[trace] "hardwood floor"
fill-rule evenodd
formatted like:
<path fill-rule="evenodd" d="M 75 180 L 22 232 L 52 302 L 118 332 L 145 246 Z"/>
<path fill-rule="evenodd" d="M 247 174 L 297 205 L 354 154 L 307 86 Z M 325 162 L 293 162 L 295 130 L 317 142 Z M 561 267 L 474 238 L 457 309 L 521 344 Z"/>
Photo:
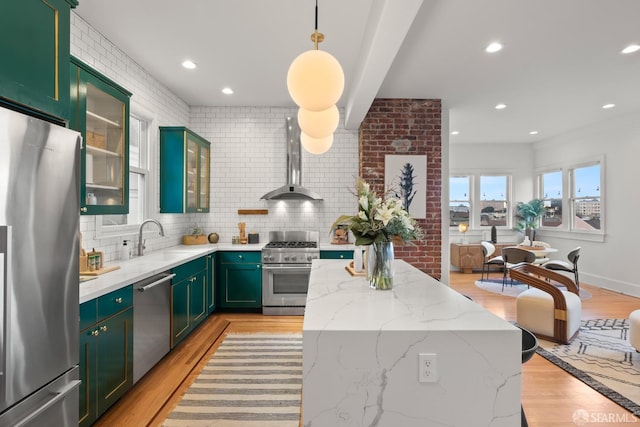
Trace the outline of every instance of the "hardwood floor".
<path fill-rule="evenodd" d="M 164 358 L 115 405 L 99 419 L 95 426 L 100 427 L 131 426 L 160 426 L 213 353 L 227 332 L 300 332 L 302 328 L 302 316 L 264 316 L 257 314 L 235 314 L 223 313 L 212 315 L 180 345 Z M 593 416 L 625 417 L 632 419 L 629 412 L 536 354 L 523 368 L 522 383 L 522 402 L 530 427 L 576 427 L 572 418 L 575 410 L 583 409 Z M 583 301 L 582 319 L 609 318 L 627 318 L 630 312 L 640 307 L 640 299 L 587 285 L 580 284 L 593 295 L 591 299 Z M 468 296 L 495 314 L 509 321 L 515 320 L 515 298 L 490 293 L 476 287 L 474 283 L 480 274 L 464 274 L 452 272 L 450 277 L 451 287 Z M 590 426 L 611 426 L 618 425 L 610 422 L 598 423 L 589 422 Z"/>

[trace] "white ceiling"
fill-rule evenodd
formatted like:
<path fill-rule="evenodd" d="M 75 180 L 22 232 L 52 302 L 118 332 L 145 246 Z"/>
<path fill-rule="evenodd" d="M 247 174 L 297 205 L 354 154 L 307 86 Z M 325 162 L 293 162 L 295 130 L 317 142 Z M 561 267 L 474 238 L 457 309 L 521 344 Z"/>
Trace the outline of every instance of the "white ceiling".
<path fill-rule="evenodd" d="M 333 54 L 344 67 L 346 85 L 339 105 L 345 108 L 345 127 L 356 130 L 374 98 L 441 98 L 450 111 L 450 129 L 460 131 L 450 142 L 530 142 L 547 138 L 581 126 L 640 109 L 640 52 L 623 56 L 620 52 L 629 43 L 640 43 L 640 0 L 318 0 L 319 12 L 318 30 L 326 35 L 320 48 Z M 315 0 L 80 0 L 77 13 L 191 106 L 294 106 L 286 90 L 286 74 L 290 63 L 299 54 L 314 47 L 309 37 L 313 31 Z M 495 40 L 504 43 L 503 51 L 491 55 L 484 52 L 486 45 Z M 199 64 L 196 70 L 186 70 L 179 64 L 187 58 Z M 236 94 L 229 96 L 220 92 L 225 85 L 233 88 Z M 498 111 L 493 108 L 498 103 L 506 103 L 508 108 Z M 617 107 L 603 111 L 604 103 L 614 103 Z M 530 130 L 537 130 L 539 135 L 529 135 Z"/>

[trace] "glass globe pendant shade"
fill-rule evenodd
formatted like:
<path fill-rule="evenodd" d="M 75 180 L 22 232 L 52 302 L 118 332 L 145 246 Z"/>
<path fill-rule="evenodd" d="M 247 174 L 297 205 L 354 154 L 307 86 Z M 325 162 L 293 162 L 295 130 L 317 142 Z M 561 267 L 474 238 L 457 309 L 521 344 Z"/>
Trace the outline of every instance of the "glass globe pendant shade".
<path fill-rule="evenodd" d="M 300 137 L 302 146 L 307 151 L 312 154 L 323 154 L 331 148 L 333 141 L 333 134 L 323 138 L 314 138 L 307 135 L 302 131 Z"/>
<path fill-rule="evenodd" d="M 306 110 L 313 111 L 323 111 L 336 104 L 344 89 L 344 73 L 337 59 L 327 52 L 318 50 L 309 50 L 296 57 L 290 66 L 287 75 L 287 85 L 290 96 L 297 105 Z"/>
<path fill-rule="evenodd" d="M 338 107 L 334 105 L 333 106 L 325 110 L 317 112 L 307 110 L 300 108 L 297 115 L 300 128 L 305 134 L 313 138 L 322 138 L 328 136 L 334 132 L 338 126 L 340 117 Z"/>

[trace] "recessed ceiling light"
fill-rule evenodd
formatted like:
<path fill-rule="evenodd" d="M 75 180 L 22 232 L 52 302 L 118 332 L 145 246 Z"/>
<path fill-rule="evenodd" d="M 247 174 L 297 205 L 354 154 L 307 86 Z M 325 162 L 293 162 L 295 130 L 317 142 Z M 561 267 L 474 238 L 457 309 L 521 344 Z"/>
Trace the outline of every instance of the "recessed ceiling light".
<path fill-rule="evenodd" d="M 230 95 L 234 93 L 233 89 L 229 88 L 230 87 L 226 87 L 222 89 L 222 93 L 227 94 L 225 95 Z"/>
<path fill-rule="evenodd" d="M 529 134 L 532 135 L 537 135 L 538 133 L 538 131 L 534 130 L 532 131 L 530 131 Z"/>
<path fill-rule="evenodd" d="M 501 43 L 495 42 L 491 42 L 485 49 L 485 51 L 488 53 L 494 53 L 499 51 L 502 50 L 503 46 Z"/>
<path fill-rule="evenodd" d="M 182 62 L 182 66 L 185 68 L 190 69 L 194 69 L 198 66 L 192 61 L 190 60 L 186 60 Z"/>
<path fill-rule="evenodd" d="M 631 44 L 624 48 L 621 52 L 623 54 L 628 54 L 633 53 L 639 50 L 640 50 L 640 45 L 636 44 Z"/>
<path fill-rule="evenodd" d="M 451 135 L 458 135 L 459 133 L 459 131 L 453 131 L 452 130 Z"/>
<path fill-rule="evenodd" d="M 504 109 L 508 106 L 507 105 L 503 103 L 500 103 L 495 106 L 495 109 L 502 110 L 500 109 Z"/>
<path fill-rule="evenodd" d="M 609 103 L 610 104 L 606 104 L 601 107 L 604 109 L 609 109 L 615 107 L 615 104 Z"/>

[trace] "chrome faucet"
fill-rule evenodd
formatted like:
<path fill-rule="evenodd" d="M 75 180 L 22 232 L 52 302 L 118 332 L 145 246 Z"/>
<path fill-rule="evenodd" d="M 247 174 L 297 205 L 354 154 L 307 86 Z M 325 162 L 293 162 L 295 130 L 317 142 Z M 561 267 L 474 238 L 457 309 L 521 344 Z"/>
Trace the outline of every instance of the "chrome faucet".
<path fill-rule="evenodd" d="M 158 221 L 154 219 L 148 219 L 144 221 L 140 225 L 139 229 L 138 248 L 137 255 L 139 256 L 143 256 L 145 247 L 144 242 L 147 242 L 142 239 L 144 225 L 148 223 L 154 223 L 158 226 L 160 231 L 159 234 L 164 237 L 164 232 L 162 224 Z"/>

